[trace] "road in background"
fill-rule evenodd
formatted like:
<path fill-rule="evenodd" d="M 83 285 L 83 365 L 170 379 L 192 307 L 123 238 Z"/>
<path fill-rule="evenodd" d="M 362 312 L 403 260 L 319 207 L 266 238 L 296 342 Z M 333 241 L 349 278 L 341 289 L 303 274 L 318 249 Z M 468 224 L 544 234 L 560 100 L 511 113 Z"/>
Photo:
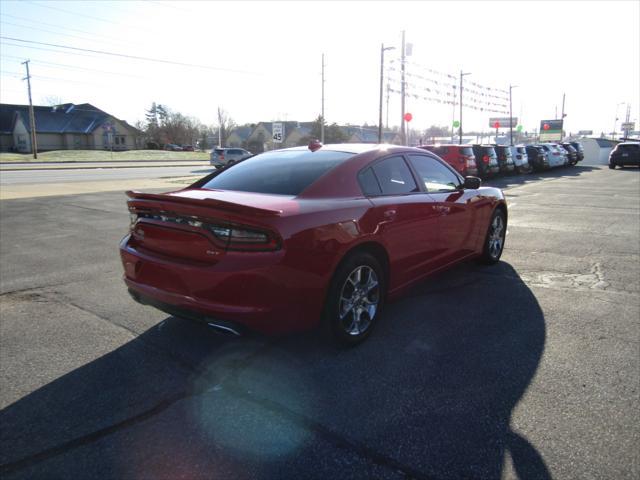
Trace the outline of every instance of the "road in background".
<path fill-rule="evenodd" d="M 313 333 L 278 339 L 223 337 L 202 325 L 177 319 L 131 301 L 125 290 L 117 245 L 129 226 L 124 194 L 117 192 L 0 201 L 1 323 L 0 334 L 0 475 L 3 479 L 60 478 L 102 479 L 107 478 L 601 478 L 634 479 L 639 478 L 640 286 L 640 176 L 637 169 L 613 170 L 580 166 L 529 176 L 513 176 L 489 182 L 504 187 L 510 207 L 508 235 L 502 262 L 487 268 L 469 262 L 419 284 L 400 300 L 388 306 L 374 334 L 360 347 L 336 351 Z"/>
<path fill-rule="evenodd" d="M 199 175 L 204 176 L 213 171 L 214 167 L 200 166 L 191 166 L 175 167 L 148 167 L 126 168 L 105 168 L 50 170 L 3 171 L 0 175 L 0 185 L 41 184 L 67 182 L 108 181 L 119 180 L 142 179 L 173 177 L 182 177 L 192 175 Z"/>

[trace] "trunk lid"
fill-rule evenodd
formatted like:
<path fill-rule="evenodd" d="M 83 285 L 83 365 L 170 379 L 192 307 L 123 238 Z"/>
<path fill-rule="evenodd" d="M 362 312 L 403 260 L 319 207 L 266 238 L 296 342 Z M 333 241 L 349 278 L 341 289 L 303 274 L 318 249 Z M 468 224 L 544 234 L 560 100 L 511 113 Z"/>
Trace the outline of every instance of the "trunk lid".
<path fill-rule="evenodd" d="M 269 220 L 280 216 L 286 211 L 296 210 L 297 204 L 293 198 L 279 195 L 271 195 L 198 189 L 191 189 L 163 194 L 154 194 L 129 191 L 128 207 L 132 216 L 131 237 L 133 246 L 149 253 L 187 261 L 214 263 L 218 261 L 230 250 L 257 251 L 277 250 L 281 244 L 281 239 Z"/>

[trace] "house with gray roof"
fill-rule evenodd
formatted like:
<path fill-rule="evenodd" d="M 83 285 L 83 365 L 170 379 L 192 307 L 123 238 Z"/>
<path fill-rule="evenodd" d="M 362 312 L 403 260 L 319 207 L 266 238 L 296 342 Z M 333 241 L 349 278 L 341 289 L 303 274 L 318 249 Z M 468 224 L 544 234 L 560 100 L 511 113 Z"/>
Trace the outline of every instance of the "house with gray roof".
<path fill-rule="evenodd" d="M 347 143 L 369 143 L 378 144 L 378 128 L 370 126 L 359 126 L 349 125 L 340 127 L 348 138 Z M 401 144 L 398 132 L 382 130 L 382 143 L 393 144 Z"/>
<path fill-rule="evenodd" d="M 241 126 L 233 129 L 229 134 L 227 138 L 225 146 L 229 147 L 242 148 L 247 148 L 247 142 L 254 128 L 250 126 Z"/>
<path fill-rule="evenodd" d="M 123 120 L 118 119 L 88 103 L 78 105 L 68 103 L 55 106 L 34 106 L 34 115 L 37 147 L 38 151 L 81 149 L 125 150 L 143 148 L 143 133 Z M 31 153 L 31 129 L 28 105 L 0 104 L 0 151 L 12 151 L 23 153 Z"/>

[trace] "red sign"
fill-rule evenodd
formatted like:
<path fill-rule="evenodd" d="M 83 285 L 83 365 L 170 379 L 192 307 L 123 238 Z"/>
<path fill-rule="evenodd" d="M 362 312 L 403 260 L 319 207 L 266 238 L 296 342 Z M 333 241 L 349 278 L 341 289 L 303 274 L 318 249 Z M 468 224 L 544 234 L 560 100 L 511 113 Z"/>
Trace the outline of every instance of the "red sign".
<path fill-rule="evenodd" d="M 500 122 L 498 121 L 496 121 L 493 126 L 497 129 L 500 128 Z"/>
<path fill-rule="evenodd" d="M 405 113 L 404 118 L 405 121 L 410 122 L 412 119 L 413 118 L 411 113 Z"/>
<path fill-rule="evenodd" d="M 547 123 L 546 122 L 543 126 L 543 128 L 545 131 L 550 129 L 550 125 Z"/>

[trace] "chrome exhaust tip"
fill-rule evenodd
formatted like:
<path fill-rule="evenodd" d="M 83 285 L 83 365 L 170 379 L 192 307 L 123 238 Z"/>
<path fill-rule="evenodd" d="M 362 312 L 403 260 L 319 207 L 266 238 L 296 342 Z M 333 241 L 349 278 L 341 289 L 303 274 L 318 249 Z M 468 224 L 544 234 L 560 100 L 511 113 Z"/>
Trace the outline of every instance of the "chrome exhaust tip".
<path fill-rule="evenodd" d="M 226 335 L 241 336 L 241 333 L 237 330 L 229 326 L 214 322 L 207 322 L 207 325 L 217 330 Z"/>

